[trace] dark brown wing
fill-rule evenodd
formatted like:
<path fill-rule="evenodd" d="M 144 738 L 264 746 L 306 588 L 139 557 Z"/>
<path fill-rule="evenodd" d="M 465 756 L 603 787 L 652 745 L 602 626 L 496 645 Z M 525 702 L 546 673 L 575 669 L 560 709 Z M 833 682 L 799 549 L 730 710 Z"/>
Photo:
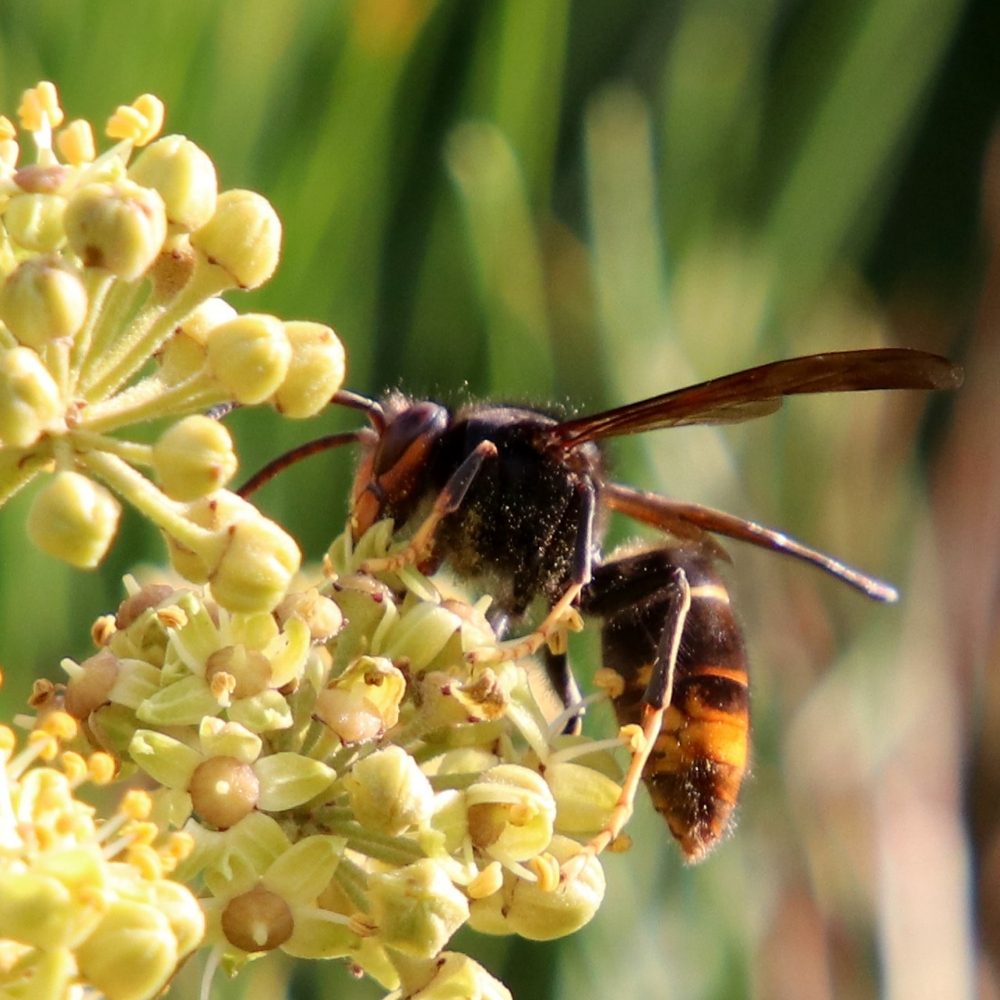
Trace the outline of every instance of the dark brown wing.
<path fill-rule="evenodd" d="M 810 548 L 778 531 L 715 509 L 696 504 L 676 501 L 661 495 L 638 490 L 617 483 L 608 483 L 602 489 L 602 498 L 607 507 L 648 525 L 667 532 L 680 539 L 698 539 L 698 531 L 711 532 L 786 554 L 815 566 L 875 600 L 894 603 L 899 595 L 891 585 L 854 569 L 826 554 Z"/>
<path fill-rule="evenodd" d="M 819 354 L 770 363 L 660 395 L 600 413 L 560 422 L 550 433 L 562 446 L 571 447 L 583 442 L 672 426 L 737 422 L 772 413 L 780 407 L 784 397 L 798 394 L 892 389 L 955 389 L 962 383 L 962 369 L 941 356 L 917 350 L 889 348 Z"/>

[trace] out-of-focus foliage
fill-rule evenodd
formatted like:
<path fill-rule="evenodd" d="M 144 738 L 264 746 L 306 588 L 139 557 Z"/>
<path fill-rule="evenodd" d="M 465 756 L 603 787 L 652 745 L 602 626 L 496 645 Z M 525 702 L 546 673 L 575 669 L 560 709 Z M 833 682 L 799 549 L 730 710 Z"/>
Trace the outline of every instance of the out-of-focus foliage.
<path fill-rule="evenodd" d="M 608 900 L 592 926 L 562 947 L 465 941 L 520 997 L 919 997 L 1000 996 L 1000 953 L 1000 694 L 996 634 L 1000 476 L 997 351 L 1000 167 L 983 170 L 999 95 L 994 5 L 984 0 L 757 0 L 753 3 L 643 0 L 223 0 L 210 4 L 92 0 L 4 0 L 0 5 L 0 109 L 12 113 L 21 90 L 43 77 L 57 81 L 68 115 L 92 118 L 146 90 L 168 102 L 168 131 L 186 133 L 214 156 L 223 184 L 263 191 L 285 221 L 285 260 L 267 288 L 239 299 L 239 307 L 332 323 L 349 348 L 351 387 L 372 394 L 392 384 L 454 400 L 483 394 L 596 408 L 788 354 L 893 343 L 967 355 L 970 383 L 956 399 L 881 398 L 795 400 L 783 414 L 741 429 L 671 431 L 614 448 L 620 477 L 776 524 L 902 585 L 900 608 L 875 607 L 807 570 L 763 553 L 734 551 L 733 578 L 752 648 L 755 761 L 736 834 L 698 869 L 683 869 L 659 819 L 644 805 L 633 827 L 634 850 L 608 863 Z M 98 576 L 69 572 L 22 543 L 25 495 L 0 520 L 0 657 L 8 674 L 7 705 L 19 703 L 33 673 L 55 675 L 58 658 L 87 651 L 86 623 L 116 603 L 121 572 L 139 560 L 162 560 L 161 542 L 134 519 Z M 260 503 L 316 556 L 342 526 L 350 455 L 313 459 L 260 493 Z M 354 414 L 331 413 L 305 428 L 254 413 L 231 418 L 247 473 L 307 433 L 352 426 Z M 373 997 L 378 991 L 338 970 L 290 969 L 297 997 Z M 280 989 L 249 974 L 220 995 Z M 587 725 L 610 732 L 610 716 L 595 709 Z M 586 642 L 575 652 L 586 673 L 593 654 Z"/>

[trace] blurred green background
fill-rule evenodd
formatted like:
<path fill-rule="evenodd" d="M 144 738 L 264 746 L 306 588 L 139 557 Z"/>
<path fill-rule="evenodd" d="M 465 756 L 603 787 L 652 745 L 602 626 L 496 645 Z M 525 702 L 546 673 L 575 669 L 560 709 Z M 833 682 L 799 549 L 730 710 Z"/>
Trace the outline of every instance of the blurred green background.
<path fill-rule="evenodd" d="M 994 0 L 359 0 L 0 0 L 0 108 L 12 115 L 22 89 L 45 77 L 58 83 L 68 116 L 103 122 L 116 105 L 151 90 L 168 104 L 167 131 L 186 133 L 214 156 L 224 187 L 252 187 L 271 199 L 285 223 L 284 263 L 266 288 L 230 299 L 237 307 L 332 323 L 349 348 L 351 388 L 371 394 L 394 386 L 455 401 L 487 395 L 592 410 L 786 355 L 886 344 L 925 347 L 967 360 L 970 378 L 961 395 L 795 400 L 774 418 L 734 429 L 679 429 L 613 448 L 618 478 L 772 523 L 902 586 L 900 606 L 874 607 L 836 583 L 763 552 L 734 551 L 733 583 L 747 628 L 754 681 L 754 761 L 736 833 L 701 867 L 683 868 L 661 822 L 642 801 L 630 853 L 607 859 L 607 902 L 591 926 L 569 941 L 544 945 L 469 936 L 461 941 L 522 999 L 603 997 L 732 998 L 1000 997 L 1000 689 L 996 622 L 1000 529 L 1000 154 L 990 140 L 1000 100 L 999 16 Z M 98 574 L 71 573 L 24 545 L 25 494 L 0 516 L 0 650 L 9 718 L 38 674 L 58 678 L 60 657 L 88 655 L 90 621 L 118 603 L 121 574 L 137 562 L 161 560 L 160 541 L 132 518 L 108 563 Z M 343 523 L 351 455 L 316 457 L 260 493 L 260 504 L 317 557 Z M 375 997 L 381 992 L 335 963 L 287 968 L 274 961 L 219 989 L 218 996 Z M 246 472 L 293 444 L 357 421 L 334 411 L 297 427 L 264 412 L 234 415 Z M 587 721 L 593 733 L 611 733 L 610 715 L 595 710 Z M 174 994 L 195 996 L 198 970 L 186 970 Z M 594 667 L 586 636 L 574 651 L 584 676 Z"/>

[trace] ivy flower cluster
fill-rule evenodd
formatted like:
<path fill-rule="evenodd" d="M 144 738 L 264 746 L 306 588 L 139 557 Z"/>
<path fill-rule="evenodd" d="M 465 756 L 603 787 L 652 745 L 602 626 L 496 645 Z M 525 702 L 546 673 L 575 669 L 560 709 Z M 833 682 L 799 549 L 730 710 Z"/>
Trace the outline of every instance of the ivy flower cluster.
<path fill-rule="evenodd" d="M 299 551 L 285 532 L 224 486 L 237 465 L 228 433 L 203 411 L 220 403 L 267 404 L 294 418 L 317 412 L 342 383 L 344 352 L 328 327 L 236 314 L 218 294 L 264 281 L 277 263 L 280 226 L 265 200 L 247 191 L 219 192 L 208 156 L 182 136 L 159 139 L 162 105 L 147 95 L 114 115 L 107 130 L 119 143 L 97 158 L 85 122 L 65 126 L 51 84 L 27 91 L 19 114 L 38 151 L 37 163 L 20 167 L 16 131 L 0 121 L 0 495 L 4 499 L 37 475 L 49 474 L 30 511 L 29 532 L 40 548 L 80 566 L 94 565 L 107 551 L 123 497 L 164 531 L 173 569 L 157 581 L 126 580 L 125 600 L 91 630 L 96 652 L 81 662 L 64 660 L 65 680 L 36 682 L 22 750 L 10 729 L 0 731 L 0 996 L 56 1000 L 96 989 L 112 1000 L 139 1000 L 157 995 L 196 947 L 230 974 L 272 951 L 310 959 L 339 959 L 383 985 L 392 999 L 509 998 L 508 990 L 474 960 L 447 948 L 458 928 L 544 940 L 572 933 L 590 920 L 604 897 L 604 874 L 594 844 L 622 797 L 616 740 L 595 742 L 562 733 L 566 718 L 548 719 L 533 694 L 528 664 L 480 654 L 498 643 L 486 617 L 490 597 L 472 600 L 443 577 L 430 578 L 387 557 L 400 549 L 390 521 L 376 524 L 357 542 L 345 531 L 311 578 L 299 573 Z M 127 792 L 105 818 L 78 795 L 87 785 L 130 782 L 146 790 Z M 130 440 L 121 431 L 164 416 L 171 422 L 152 446 Z"/>
<path fill-rule="evenodd" d="M 77 736 L 77 724 L 66 712 L 48 712 L 20 750 L 13 729 L 0 726 L 0 995 L 6 998 L 60 998 L 74 996 L 83 982 L 109 997 L 155 996 L 169 981 L 181 960 L 200 944 L 204 934 L 205 916 L 190 890 L 170 877 L 180 859 L 192 849 L 190 839 L 180 832 L 164 837 L 150 819 L 150 796 L 138 791 L 127 792 L 112 815 L 101 820 L 80 798 L 82 787 L 107 785 L 115 774 L 115 760 L 103 751 L 81 755 L 65 746 Z"/>
<path fill-rule="evenodd" d="M 35 162 L 22 163 L 18 130 L 0 115 L 0 504 L 41 473 L 50 479 L 34 496 L 28 520 L 28 534 L 41 549 L 78 567 L 93 567 L 103 558 L 115 535 L 123 497 L 165 533 L 174 565 L 191 581 L 211 583 L 215 600 L 234 611 L 274 608 L 300 564 L 299 550 L 288 534 L 225 488 L 238 466 L 228 431 L 204 412 L 217 404 L 271 404 L 285 415 L 304 418 L 321 410 L 344 377 L 344 349 L 330 328 L 315 323 L 286 321 L 260 314 L 240 315 L 219 296 L 228 290 L 256 288 L 271 276 L 280 257 L 281 225 L 273 209 L 261 195 L 245 190 L 219 191 L 214 164 L 206 153 L 184 136 L 157 137 L 164 121 L 163 103 L 148 94 L 112 115 L 106 133 L 118 142 L 98 156 L 89 122 L 65 123 L 54 86 L 45 82 L 25 92 L 18 115 L 36 150 Z M 153 419 L 169 423 L 153 445 L 128 439 L 128 431 Z"/>
<path fill-rule="evenodd" d="M 38 683 L 33 698 L 39 727 L 52 717 L 74 719 L 81 742 L 108 755 L 124 777 L 138 771 L 154 782 L 148 817 L 157 829 L 191 845 L 171 875 L 196 891 L 207 924 L 203 945 L 230 973 L 271 950 L 302 958 L 341 958 L 400 997 L 508 997 L 507 990 L 472 959 L 445 949 L 463 924 L 485 933 L 546 940 L 572 933 L 591 919 L 604 895 L 601 861 L 582 846 L 601 830 L 620 795 L 619 772 L 607 746 L 560 733 L 561 722 L 547 720 L 535 700 L 524 664 L 472 665 L 467 654 L 497 641 L 483 614 L 489 599 L 470 604 L 441 581 L 407 569 L 400 575 L 371 575 L 363 565 L 386 555 L 393 544 L 391 522 L 380 522 L 353 547 L 348 533 L 333 543 L 318 585 L 289 593 L 272 612 L 230 612 L 197 585 L 128 582 L 129 594 L 115 613 L 94 624 L 98 651 L 81 663 L 65 660 L 65 684 Z"/>

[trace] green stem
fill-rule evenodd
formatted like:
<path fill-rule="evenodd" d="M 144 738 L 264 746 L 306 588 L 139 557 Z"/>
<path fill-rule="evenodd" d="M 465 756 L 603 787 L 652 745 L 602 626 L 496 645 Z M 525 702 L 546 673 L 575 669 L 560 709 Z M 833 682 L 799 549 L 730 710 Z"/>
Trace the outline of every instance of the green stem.
<path fill-rule="evenodd" d="M 100 432 L 169 416 L 177 416 L 206 409 L 226 400 L 228 395 L 211 373 L 205 368 L 183 381 L 172 385 L 163 382 L 159 375 L 155 374 L 131 386 L 114 396 L 88 406 L 83 412 L 79 427 L 94 432 Z"/>
<path fill-rule="evenodd" d="M 104 451 L 115 455 L 131 465 L 152 466 L 152 445 L 114 438 L 87 430 L 77 429 L 68 435 L 74 447 L 81 451 Z"/>
<path fill-rule="evenodd" d="M 29 482 L 52 458 L 50 439 L 44 438 L 38 444 L 25 448 L 0 448 L 0 507 Z"/>
<path fill-rule="evenodd" d="M 232 286 L 234 282 L 224 272 L 199 256 L 197 260 L 190 280 L 173 299 L 167 302 L 150 302 L 135 318 L 123 335 L 98 359 L 85 380 L 81 380 L 81 390 L 87 400 L 102 400 L 115 391 L 138 371 L 172 333 L 175 326 L 189 314 L 198 304 Z"/>
<path fill-rule="evenodd" d="M 78 336 L 75 355 L 76 373 L 74 388 L 88 381 L 93 370 L 99 365 L 123 330 L 127 316 L 135 309 L 136 301 L 140 293 L 147 290 L 145 281 L 125 282 L 108 275 L 103 277 L 103 284 L 99 285 L 100 297 L 89 314 L 85 335 Z"/>
<path fill-rule="evenodd" d="M 155 485 L 117 456 L 104 451 L 89 451 L 80 456 L 82 463 L 156 525 L 182 545 L 196 552 L 203 552 L 218 541 L 215 533 L 192 522 L 187 516 L 186 505 L 170 500 Z"/>

